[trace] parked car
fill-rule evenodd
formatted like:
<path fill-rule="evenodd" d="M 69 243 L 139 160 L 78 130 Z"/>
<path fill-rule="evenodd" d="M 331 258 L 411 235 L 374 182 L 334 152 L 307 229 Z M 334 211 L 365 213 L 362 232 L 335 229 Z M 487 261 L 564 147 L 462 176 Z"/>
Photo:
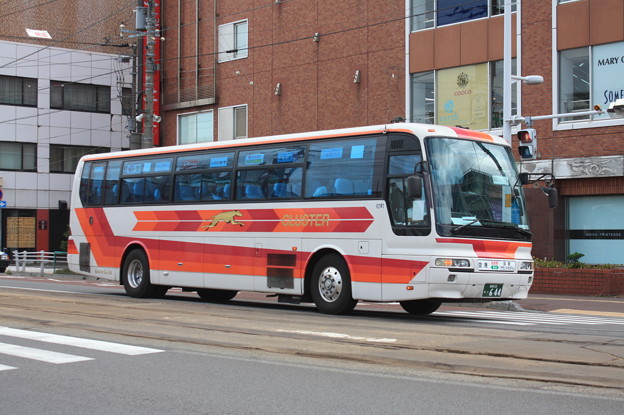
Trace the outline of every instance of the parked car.
<path fill-rule="evenodd" d="M 6 253 L 4 251 L 0 251 L 0 273 L 1 273 L 5 272 L 10 262 L 10 256 Z"/>

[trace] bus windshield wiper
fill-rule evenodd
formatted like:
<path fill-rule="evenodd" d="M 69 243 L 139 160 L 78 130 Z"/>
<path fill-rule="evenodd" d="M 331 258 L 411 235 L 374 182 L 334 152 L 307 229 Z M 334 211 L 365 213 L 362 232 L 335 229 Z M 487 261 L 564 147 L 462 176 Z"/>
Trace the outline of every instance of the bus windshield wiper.
<path fill-rule="evenodd" d="M 487 227 L 491 228 L 500 229 L 507 229 L 516 231 L 526 236 L 530 237 L 533 235 L 530 231 L 520 228 L 516 224 L 507 222 L 500 222 L 488 220 L 481 220 L 482 224 Z"/>
<path fill-rule="evenodd" d="M 479 219 L 475 218 L 469 222 L 452 228 L 450 232 L 454 234 L 457 233 L 463 229 L 472 225 L 480 221 Z"/>

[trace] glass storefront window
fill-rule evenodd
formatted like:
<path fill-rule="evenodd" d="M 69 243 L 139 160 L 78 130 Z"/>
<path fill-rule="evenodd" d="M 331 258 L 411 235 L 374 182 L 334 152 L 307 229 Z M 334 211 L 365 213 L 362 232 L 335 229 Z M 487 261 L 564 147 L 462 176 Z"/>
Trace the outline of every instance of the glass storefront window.
<path fill-rule="evenodd" d="M 473 129 L 494 129 L 502 127 L 503 115 L 503 60 L 489 63 L 411 74 L 411 121 L 416 122 L 454 126 L 459 125 Z M 513 83 L 512 88 L 512 115 L 517 113 L 517 83 Z M 512 73 L 516 73 L 516 59 L 512 59 Z"/>
<path fill-rule="evenodd" d="M 615 196 L 592 196 L 572 197 L 567 200 L 568 216 L 568 247 L 567 254 L 578 252 L 585 255 L 579 261 L 591 264 L 622 264 L 624 260 L 622 256 L 624 249 L 624 216 L 620 214 L 624 209 L 624 196 L 617 195 Z"/>

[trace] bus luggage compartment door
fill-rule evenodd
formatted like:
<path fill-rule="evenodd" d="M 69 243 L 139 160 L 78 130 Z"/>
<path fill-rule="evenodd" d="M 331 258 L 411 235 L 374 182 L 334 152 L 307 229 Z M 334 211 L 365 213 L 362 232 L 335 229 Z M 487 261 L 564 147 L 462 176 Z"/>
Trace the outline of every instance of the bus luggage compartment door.
<path fill-rule="evenodd" d="M 80 271 L 87 272 L 91 272 L 90 259 L 91 256 L 90 243 L 79 243 L 79 267 Z"/>

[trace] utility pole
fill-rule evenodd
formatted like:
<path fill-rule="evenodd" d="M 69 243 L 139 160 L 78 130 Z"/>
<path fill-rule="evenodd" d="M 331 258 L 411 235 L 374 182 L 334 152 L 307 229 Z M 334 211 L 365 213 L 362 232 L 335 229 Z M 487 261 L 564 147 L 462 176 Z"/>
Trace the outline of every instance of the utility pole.
<path fill-rule="evenodd" d="M 143 115 L 144 128 L 143 131 L 142 148 L 153 148 L 154 99 L 154 80 L 155 64 L 154 43 L 156 39 L 155 8 L 154 6 L 155 0 L 147 0 L 146 28 L 146 50 L 145 87 L 144 101 L 145 99 L 145 109 Z"/>

